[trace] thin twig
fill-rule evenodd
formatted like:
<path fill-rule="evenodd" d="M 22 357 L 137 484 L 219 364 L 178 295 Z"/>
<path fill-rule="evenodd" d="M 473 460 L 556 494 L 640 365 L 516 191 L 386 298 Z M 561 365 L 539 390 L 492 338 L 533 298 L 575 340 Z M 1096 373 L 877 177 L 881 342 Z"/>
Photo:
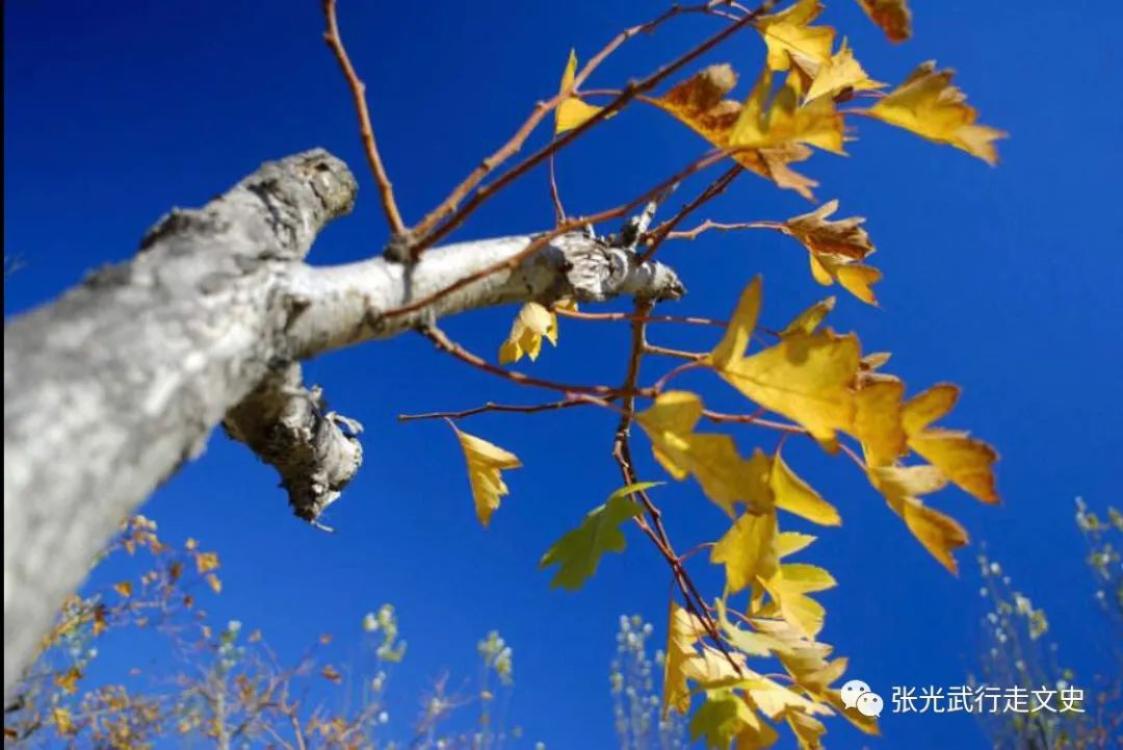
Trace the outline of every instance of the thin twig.
<path fill-rule="evenodd" d="M 693 240 L 703 233 L 712 230 L 726 232 L 753 229 L 763 229 L 778 230 L 784 225 L 779 222 L 764 221 L 733 223 L 720 223 L 708 219 L 690 230 L 668 232 L 666 238 L 672 240 Z"/>
<path fill-rule="evenodd" d="M 704 169 L 723 158 L 724 153 L 712 151 L 692 162 L 681 170 L 627 203 L 589 216 L 568 219 L 552 229 L 537 236 L 522 250 L 512 256 L 459 279 L 445 287 L 405 305 L 379 313 L 383 317 L 395 317 L 422 309 L 455 291 L 503 270 L 513 270 L 522 262 L 548 245 L 550 241 L 563 234 L 596 223 L 625 216 L 636 207 L 645 203 L 671 185 L 686 177 Z"/>
<path fill-rule="evenodd" d="M 559 106 L 561 102 L 573 95 L 607 57 L 628 40 L 642 33 L 652 32 L 663 23 L 681 14 L 699 12 L 712 12 L 711 2 L 693 6 L 673 6 L 652 20 L 624 30 L 614 37 L 577 72 L 571 87 L 558 93 L 549 100 L 540 101 L 510 139 L 482 161 L 444 200 L 415 226 L 414 233 L 418 238 L 428 238 L 440 222 L 457 210 L 460 203 L 492 172 L 519 151 L 531 134 L 548 114 Z M 431 246 L 440 238 L 435 236 L 424 247 Z M 554 140 L 550 154 L 560 148 Z"/>
<path fill-rule="evenodd" d="M 436 345 L 439 349 L 476 368 L 489 373 L 520 384 L 544 388 L 574 394 L 582 393 L 604 396 L 620 396 L 621 390 L 603 385 L 584 385 L 560 383 L 531 376 L 494 365 L 450 340 L 446 335 L 434 326 L 417 329 L 420 333 Z M 650 395 L 650 392 L 645 389 L 635 392 L 640 395 Z"/>
<path fill-rule="evenodd" d="M 765 419 L 759 416 L 763 413 L 763 409 L 750 414 L 731 414 L 708 410 L 704 410 L 701 416 L 715 423 L 748 424 L 794 434 L 809 434 L 806 429 L 797 425 Z"/>
<path fill-rule="evenodd" d="M 336 0 L 323 0 L 322 5 L 327 27 L 323 38 L 338 61 L 352 94 L 359 122 L 361 136 L 368 161 L 379 190 L 382 206 L 393 236 L 404 236 L 407 231 L 394 198 L 392 185 L 383 164 L 375 137 L 370 114 L 365 95 L 365 85 L 358 76 L 346 52 L 339 31 L 336 10 Z"/>
<path fill-rule="evenodd" d="M 759 8 L 735 21 L 679 57 L 638 82 L 630 82 L 619 95 L 586 121 L 566 132 L 504 173 L 493 182 L 479 188 L 459 209 L 451 210 L 499 163 L 518 150 L 541 119 L 580 86 L 595 67 L 620 44 L 654 24 L 661 23 L 679 12 L 674 7 L 654 22 L 625 31 L 589 62 L 576 77 L 572 87 L 539 106 L 512 140 L 480 165 L 435 211 L 420 224 L 415 232 L 418 236 L 414 249 L 415 257 L 457 228 L 485 201 L 544 160 L 620 110 L 638 96 L 652 90 L 666 79 L 752 23 L 775 5 L 776 0 L 766 0 Z M 451 214 L 436 227 L 433 216 Z"/>
<path fill-rule="evenodd" d="M 577 399 L 567 398 L 562 400 L 534 405 L 512 405 L 489 402 L 478 407 L 457 411 L 430 412 L 415 414 L 402 414 L 398 416 L 398 420 L 403 422 L 433 419 L 461 419 L 487 412 L 520 413 L 535 413 L 558 410 L 583 405 L 588 405 L 592 402 Z"/>
<path fill-rule="evenodd" d="M 654 315 L 643 318 L 645 323 L 673 323 L 691 325 L 723 327 L 727 327 L 729 321 L 694 316 Z M 593 313 L 559 308 L 554 311 L 558 316 L 579 320 L 596 321 L 630 321 L 635 320 L 634 314 L 625 312 L 607 313 Z"/>
<path fill-rule="evenodd" d="M 646 249 L 638 258 L 642 262 L 651 258 L 674 229 L 692 213 L 700 207 L 722 193 L 745 169 L 739 164 L 734 164 L 691 201 L 684 205 L 682 209 L 670 219 L 650 234 Z"/>
<path fill-rule="evenodd" d="M 644 344 L 644 353 L 672 357 L 680 359 L 684 359 L 693 362 L 698 362 L 708 356 L 704 353 L 690 352 L 661 346 L 652 344 Z"/>

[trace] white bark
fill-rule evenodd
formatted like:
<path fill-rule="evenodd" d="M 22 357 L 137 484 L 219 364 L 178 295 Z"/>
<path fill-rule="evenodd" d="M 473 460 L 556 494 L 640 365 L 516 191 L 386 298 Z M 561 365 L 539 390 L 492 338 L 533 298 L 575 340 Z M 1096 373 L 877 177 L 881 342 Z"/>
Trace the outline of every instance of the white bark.
<path fill-rule="evenodd" d="M 565 295 L 592 302 L 623 294 L 660 299 L 677 298 L 683 291 L 674 272 L 658 263 L 637 264 L 632 253 L 580 234 L 562 235 L 536 254 L 405 315 L 385 314 L 520 253 L 533 238 L 521 235 L 431 249 L 412 267 L 382 258 L 331 268 L 314 268 L 302 262 L 322 225 L 351 209 L 357 185 L 344 163 L 318 149 L 266 165 L 200 210 L 172 212 L 150 231 L 133 261 L 100 271 L 56 301 L 5 324 L 4 522 L 4 684 L 6 693 L 30 661 L 63 596 L 74 590 L 119 522 L 185 461 L 198 455 L 212 429 L 220 424 L 278 470 L 295 513 L 312 521 L 340 492 L 362 463 L 357 424 L 326 410 L 320 392 L 302 385 L 298 361 L 343 346 L 394 335 L 468 309 L 529 300 L 548 302 Z"/>

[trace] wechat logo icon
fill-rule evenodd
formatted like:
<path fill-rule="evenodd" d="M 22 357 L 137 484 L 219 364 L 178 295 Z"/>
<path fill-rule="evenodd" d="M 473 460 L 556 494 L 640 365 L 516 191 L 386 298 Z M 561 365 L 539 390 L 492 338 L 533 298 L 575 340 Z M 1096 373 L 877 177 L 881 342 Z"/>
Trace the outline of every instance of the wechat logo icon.
<path fill-rule="evenodd" d="M 872 692 L 868 684 L 860 680 L 851 680 L 844 684 L 841 690 L 841 699 L 846 709 L 856 711 L 867 718 L 876 718 L 880 716 L 884 707 L 884 702 L 881 696 L 876 693 Z"/>

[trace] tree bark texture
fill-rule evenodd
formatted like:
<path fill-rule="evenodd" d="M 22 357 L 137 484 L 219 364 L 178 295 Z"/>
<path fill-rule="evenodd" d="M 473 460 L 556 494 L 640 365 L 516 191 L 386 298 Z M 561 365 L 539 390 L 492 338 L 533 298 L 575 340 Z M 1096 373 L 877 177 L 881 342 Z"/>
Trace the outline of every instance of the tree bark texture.
<path fill-rule="evenodd" d="M 624 294 L 657 299 L 676 298 L 684 292 L 672 269 L 655 262 L 638 263 L 633 252 L 581 233 L 563 234 L 529 257 L 516 258 L 535 237 L 525 235 L 466 242 L 433 249 L 409 266 L 383 257 L 335 267 L 313 267 L 304 261 L 320 228 L 351 210 L 358 186 L 345 164 L 321 149 L 266 164 L 200 210 L 173 210 L 148 232 L 133 260 L 97 271 L 57 300 L 5 323 L 4 343 L 4 682 L 6 693 L 33 659 L 62 599 L 81 583 L 95 557 L 121 522 L 185 461 L 196 457 L 217 424 L 278 470 L 294 511 L 312 522 L 337 497 L 362 463 L 358 423 L 326 410 L 320 389 L 302 384 L 299 362 L 330 350 L 409 331 L 446 315 L 481 307 L 534 300 L 547 303 L 564 296 L 593 302 Z M 394 313 L 501 262 L 505 267 L 407 312 Z"/>

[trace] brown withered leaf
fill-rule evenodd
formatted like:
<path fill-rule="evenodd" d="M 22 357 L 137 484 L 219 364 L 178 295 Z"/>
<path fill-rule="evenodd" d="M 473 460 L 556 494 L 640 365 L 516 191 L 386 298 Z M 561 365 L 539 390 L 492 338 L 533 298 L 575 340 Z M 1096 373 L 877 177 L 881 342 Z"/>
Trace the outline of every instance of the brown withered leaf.
<path fill-rule="evenodd" d="M 833 221 L 828 218 L 838 209 L 838 200 L 832 200 L 814 211 L 786 220 L 780 230 L 798 240 L 809 251 L 812 275 L 820 284 L 829 285 L 836 282 L 860 299 L 870 304 L 876 304 L 876 298 L 871 288 L 881 277 L 880 271 L 860 262 L 876 250 L 868 235 L 861 225 L 864 221 L 862 216 Z"/>
<path fill-rule="evenodd" d="M 648 101 L 685 124 L 716 147 L 723 149 L 735 148 L 730 139 L 732 131 L 741 115 L 742 103 L 725 98 L 737 84 L 737 73 L 727 64 L 717 64 L 709 67 L 673 87 L 662 97 Z M 812 189 L 819 184 L 789 167 L 810 157 L 811 149 L 799 142 L 787 142 L 751 149 L 739 149 L 731 157 L 751 172 L 770 180 L 781 188 L 793 190 L 809 200 L 813 199 Z"/>
<path fill-rule="evenodd" d="M 890 41 L 897 43 L 902 42 L 910 38 L 912 33 L 912 17 L 907 0 L 858 0 L 859 4 L 874 23 L 880 27 Z"/>

